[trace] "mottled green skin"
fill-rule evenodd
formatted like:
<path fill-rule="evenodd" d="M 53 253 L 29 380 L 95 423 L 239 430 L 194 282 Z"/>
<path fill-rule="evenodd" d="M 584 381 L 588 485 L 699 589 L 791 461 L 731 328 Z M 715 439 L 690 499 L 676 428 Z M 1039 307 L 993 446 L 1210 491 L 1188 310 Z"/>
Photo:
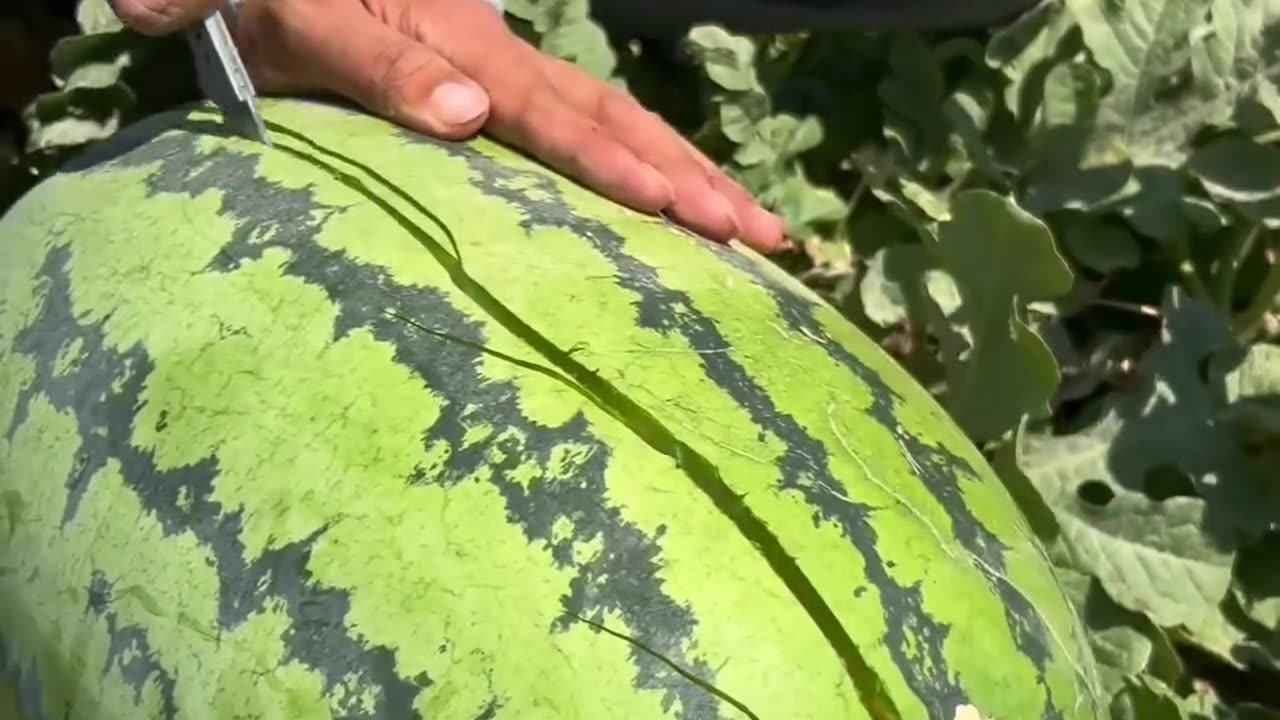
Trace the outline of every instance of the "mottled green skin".
<path fill-rule="evenodd" d="M 0 653 L 34 718 L 121 719 L 367 718 L 629 720 L 952 718 L 966 705 L 999 720 L 1099 718 L 1093 662 L 1073 613 L 1011 499 L 980 456 L 930 398 L 868 340 L 799 285 L 743 250 L 719 247 L 608 202 L 491 143 L 437 144 L 365 116 L 321 105 L 274 101 L 264 104 L 276 149 L 221 135 L 205 110 L 154 119 L 121 135 L 107 150 L 39 186 L 0 222 Z"/>

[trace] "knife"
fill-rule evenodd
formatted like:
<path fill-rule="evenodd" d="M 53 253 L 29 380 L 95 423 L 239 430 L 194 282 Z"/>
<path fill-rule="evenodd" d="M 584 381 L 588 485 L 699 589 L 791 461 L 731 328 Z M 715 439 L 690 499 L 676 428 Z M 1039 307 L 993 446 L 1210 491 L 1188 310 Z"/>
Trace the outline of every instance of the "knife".
<path fill-rule="evenodd" d="M 262 142 L 269 146 L 271 142 L 257 106 L 255 90 L 231 35 L 222 12 L 216 9 L 200 23 L 189 28 L 185 32 L 193 54 L 199 83 L 202 91 L 222 112 L 226 125 L 235 133 L 246 138 Z"/>

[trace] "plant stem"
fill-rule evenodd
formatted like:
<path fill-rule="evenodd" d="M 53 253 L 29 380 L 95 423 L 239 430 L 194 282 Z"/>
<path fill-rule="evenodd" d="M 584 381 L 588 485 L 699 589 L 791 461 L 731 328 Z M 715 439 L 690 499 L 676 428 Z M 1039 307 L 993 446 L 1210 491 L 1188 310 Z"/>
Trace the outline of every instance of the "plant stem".
<path fill-rule="evenodd" d="M 1102 298 L 1090 300 L 1090 304 L 1114 308 L 1134 313 L 1148 317 L 1157 318 L 1161 318 L 1161 309 L 1150 305 L 1135 303 L 1130 303 L 1122 301 Z"/>
<path fill-rule="evenodd" d="M 1212 297 L 1211 295 L 1196 271 L 1193 264 L 1190 260 L 1184 260 L 1179 264 L 1178 269 L 1179 274 L 1191 294 L 1197 298 L 1206 299 Z"/>
<path fill-rule="evenodd" d="M 1252 223 L 1247 227 L 1232 233 L 1231 243 L 1222 257 L 1221 264 L 1215 277 L 1216 293 L 1215 298 L 1222 311 L 1229 315 L 1233 310 L 1232 305 L 1239 269 L 1252 250 L 1262 229 L 1260 223 Z"/>
<path fill-rule="evenodd" d="M 1270 266 L 1257 293 L 1248 308 L 1235 318 L 1233 323 L 1238 338 L 1245 342 L 1249 341 L 1257 332 L 1263 323 L 1280 290 L 1280 251 L 1275 247 L 1270 247 L 1265 254 Z"/>
<path fill-rule="evenodd" d="M 1207 300 L 1213 297 L 1209 292 L 1198 272 L 1191 258 L 1189 243 L 1186 238 L 1178 238 L 1173 243 L 1173 247 L 1176 254 L 1177 266 L 1177 271 L 1186 288 L 1194 297 Z"/>

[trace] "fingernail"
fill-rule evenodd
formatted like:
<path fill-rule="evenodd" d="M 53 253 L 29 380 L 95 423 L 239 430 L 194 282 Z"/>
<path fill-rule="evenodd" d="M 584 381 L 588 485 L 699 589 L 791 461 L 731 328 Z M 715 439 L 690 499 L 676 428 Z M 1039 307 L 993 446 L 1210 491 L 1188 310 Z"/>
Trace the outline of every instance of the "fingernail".
<path fill-rule="evenodd" d="M 662 195 L 662 201 L 663 207 L 674 199 L 674 188 L 668 179 L 659 171 L 654 167 L 646 163 L 641 163 L 642 168 L 641 172 L 645 176 L 643 180 L 644 184 L 651 188 L 658 190 Z"/>
<path fill-rule="evenodd" d="M 729 200 L 722 195 L 715 193 L 713 204 L 718 214 L 729 224 L 731 228 L 730 232 L 732 236 L 736 236 L 741 233 L 741 229 L 733 207 Z"/>
<path fill-rule="evenodd" d="M 471 122 L 486 111 L 488 104 L 486 95 L 480 90 L 472 86 L 454 82 L 445 82 L 437 87 L 431 94 L 428 100 L 428 108 L 433 117 L 445 125 L 461 125 Z"/>
<path fill-rule="evenodd" d="M 772 247 L 767 253 L 771 255 L 775 254 L 788 253 L 796 251 L 798 247 L 793 235 L 782 219 L 770 213 L 775 219 L 778 224 L 779 233 Z"/>
<path fill-rule="evenodd" d="M 785 224 L 783 220 L 775 214 L 759 206 L 753 206 L 750 211 L 753 216 L 752 221 L 753 226 L 760 228 L 769 228 L 771 233 L 780 236 L 785 234 Z"/>

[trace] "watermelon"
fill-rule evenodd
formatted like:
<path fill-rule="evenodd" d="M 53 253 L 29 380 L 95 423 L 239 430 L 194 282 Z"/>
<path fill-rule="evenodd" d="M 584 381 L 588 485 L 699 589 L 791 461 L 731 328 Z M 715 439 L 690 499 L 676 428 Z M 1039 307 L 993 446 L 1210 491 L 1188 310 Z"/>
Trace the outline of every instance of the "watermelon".
<path fill-rule="evenodd" d="M 0 222 L 0 659 L 29 719 L 434 719 L 1078 720 L 1103 716 L 1096 666 L 1077 614 L 1025 518 L 989 465 L 928 394 L 847 320 L 780 270 L 738 245 L 717 245 L 605 199 L 489 140 L 441 143 L 339 105 L 284 98 L 263 103 L 274 147 L 226 135 L 212 110 L 198 104 L 136 123 L 32 190 Z"/>

